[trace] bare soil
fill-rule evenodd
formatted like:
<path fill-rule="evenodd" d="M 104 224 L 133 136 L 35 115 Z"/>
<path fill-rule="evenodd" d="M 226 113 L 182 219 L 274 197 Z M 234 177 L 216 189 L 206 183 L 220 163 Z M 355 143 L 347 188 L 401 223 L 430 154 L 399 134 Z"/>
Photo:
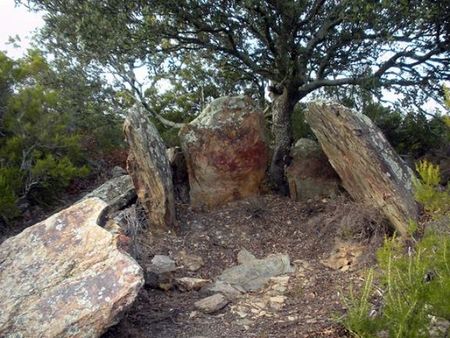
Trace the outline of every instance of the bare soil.
<path fill-rule="evenodd" d="M 348 292 L 350 285 L 357 287 L 361 284 L 364 268 L 374 263 L 374 252 L 381 242 L 384 227 L 382 219 L 374 212 L 343 197 L 333 201 L 325 200 L 315 202 L 303 203 L 272 195 L 232 203 L 218 210 L 207 212 L 195 212 L 186 205 L 178 205 L 179 226 L 174 233 L 155 236 L 147 229 L 142 229 L 136 239 L 136 259 L 145 269 L 155 254 L 168 255 L 173 258 L 182 250 L 203 258 L 205 265 L 195 273 L 182 268 L 175 272 L 173 277 L 196 277 L 214 280 L 225 269 L 237 264 L 236 255 L 243 247 L 259 258 L 278 253 L 288 254 L 297 271 L 290 274 L 284 305 L 276 309 L 265 306 L 256 306 L 265 296 L 267 289 L 247 294 L 215 314 L 209 315 L 196 311 L 193 303 L 206 296 L 200 291 L 182 292 L 174 288 L 167 291 L 143 287 L 137 300 L 119 323 L 104 334 L 103 338 L 122 337 L 151 337 L 155 338 L 190 337 L 347 337 L 347 333 L 337 320 L 345 311 L 342 302 L 342 295 Z M 338 270 L 325 267 L 320 261 L 332 254 L 337 240 L 364 246 L 364 254 L 356 261 L 349 252 L 349 266 Z M 248 313 L 241 313 L 243 308 L 249 309 Z"/>

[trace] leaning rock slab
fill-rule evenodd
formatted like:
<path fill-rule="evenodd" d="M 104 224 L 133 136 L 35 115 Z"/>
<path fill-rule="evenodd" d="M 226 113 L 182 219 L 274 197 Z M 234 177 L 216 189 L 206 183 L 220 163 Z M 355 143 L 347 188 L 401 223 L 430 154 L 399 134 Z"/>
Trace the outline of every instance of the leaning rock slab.
<path fill-rule="evenodd" d="M 151 224 L 162 230 L 163 230 L 176 224 L 173 185 L 171 168 L 166 153 L 166 148 L 156 128 L 146 116 L 138 110 L 131 110 L 124 123 L 124 131 L 129 147 L 129 156 L 127 160 L 127 169 L 133 180 L 137 195 L 145 210 Z"/>
<path fill-rule="evenodd" d="M 268 159 L 268 150 L 265 138 L 264 116 L 262 112 L 254 106 L 250 98 L 246 97 L 222 97 L 209 104 L 198 117 L 180 130 L 181 144 L 187 163 L 189 178 L 191 206 L 196 207 L 215 207 L 237 199 L 259 194 L 261 183 L 264 177 Z"/>
<path fill-rule="evenodd" d="M 0 337 L 98 337 L 110 326 L 116 324 L 121 315 L 135 299 L 143 283 L 143 272 L 137 263 L 129 256 L 117 248 L 117 238 L 97 225 L 97 219 L 107 204 L 96 197 L 80 202 L 28 228 L 18 235 L 7 240 L 0 245 Z"/>
<path fill-rule="evenodd" d="M 302 138 L 297 141 L 291 150 L 292 161 L 286 171 L 286 175 L 288 180 L 289 186 L 290 197 L 295 200 L 300 201 L 306 201 L 310 199 L 318 199 L 328 197 L 335 197 L 339 192 L 340 179 L 330 164 L 326 156 L 317 142 L 309 139 Z"/>
<path fill-rule="evenodd" d="M 330 162 L 340 177 L 344 187 L 354 199 L 379 208 L 395 227 L 400 234 L 406 236 L 409 220 L 417 218 L 417 209 L 411 189 L 413 173 L 401 159 L 387 141 L 382 133 L 372 122 L 368 117 L 338 104 L 330 103 L 311 103 L 305 115 L 306 119 L 319 141 Z"/>

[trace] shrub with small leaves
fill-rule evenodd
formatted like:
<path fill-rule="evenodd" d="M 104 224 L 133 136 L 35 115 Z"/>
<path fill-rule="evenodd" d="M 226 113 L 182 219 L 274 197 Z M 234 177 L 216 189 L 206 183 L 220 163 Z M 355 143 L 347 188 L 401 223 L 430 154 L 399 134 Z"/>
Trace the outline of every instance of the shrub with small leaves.
<path fill-rule="evenodd" d="M 356 295 L 352 292 L 344 300 L 348 309 L 347 313 L 342 319 L 343 324 L 355 337 L 378 337 L 383 333 L 390 337 L 414 338 L 419 337 L 430 337 L 432 319 L 437 317 L 450 322 L 450 236 L 448 231 L 440 232 L 431 230 L 426 232 L 424 236 L 420 241 L 407 244 L 395 238 L 386 239 L 383 247 L 378 250 L 377 257 L 378 266 L 375 273 L 369 272 L 366 282 L 362 290 Z M 444 217 L 449 215 L 449 192 L 438 190 L 440 178 L 438 167 L 426 162 L 421 162 L 417 166 L 420 178 L 415 181 L 416 197 L 434 217 L 443 219 L 447 222 L 446 227 L 450 229 L 450 220 Z M 378 293 L 378 311 L 374 311 L 373 299 L 376 289 Z M 374 279 L 379 287 L 375 288 Z"/>

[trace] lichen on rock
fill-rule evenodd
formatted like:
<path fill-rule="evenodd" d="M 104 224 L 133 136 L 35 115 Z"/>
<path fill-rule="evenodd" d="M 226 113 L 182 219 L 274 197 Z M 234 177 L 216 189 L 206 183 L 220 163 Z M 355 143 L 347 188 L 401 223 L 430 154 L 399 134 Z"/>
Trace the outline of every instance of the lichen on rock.
<path fill-rule="evenodd" d="M 118 238 L 99 226 L 97 222 L 107 203 L 97 198 L 91 198 L 82 201 L 28 228 L 18 235 L 5 240 L 0 247 L 0 337 L 98 337 L 109 327 L 118 322 L 122 313 L 132 304 L 144 282 L 142 268 L 128 255 L 117 248 Z"/>

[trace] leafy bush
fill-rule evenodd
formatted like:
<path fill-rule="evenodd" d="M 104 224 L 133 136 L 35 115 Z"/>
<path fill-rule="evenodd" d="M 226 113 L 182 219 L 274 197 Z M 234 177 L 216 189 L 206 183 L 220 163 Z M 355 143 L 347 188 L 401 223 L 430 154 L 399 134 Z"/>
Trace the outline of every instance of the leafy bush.
<path fill-rule="evenodd" d="M 441 233 L 430 231 L 425 233 L 424 237 L 414 245 L 408 246 L 394 238 L 385 240 L 384 246 L 378 251 L 377 258 L 378 266 L 376 279 L 380 287 L 381 295 L 377 301 L 382 304 L 375 315 L 372 303 L 375 287 L 373 272 L 369 272 L 366 282 L 361 292 L 356 296 L 352 291 L 349 297 L 345 299 L 348 310 L 346 315 L 342 320 L 345 327 L 357 337 L 377 337 L 382 332 L 387 333 L 389 337 L 403 337 L 407 338 L 422 337 L 429 337 L 432 319 L 438 317 L 450 321 L 450 308 L 449 304 L 450 294 L 450 235 L 446 232 Z M 439 168 L 427 162 L 420 162 L 417 167 L 420 177 L 415 183 L 416 195 L 425 208 L 436 217 L 449 215 L 448 204 L 444 207 L 444 201 L 448 201 L 448 191 L 438 191 L 437 186 L 440 179 Z M 450 228 L 449 222 L 446 228 Z"/>
<path fill-rule="evenodd" d="M 416 169 L 421 179 L 415 179 L 413 182 L 415 190 L 415 199 L 422 204 L 428 213 L 435 217 L 443 216 L 450 212 L 450 185 L 447 185 L 447 190 L 438 190 L 440 189 L 439 185 L 441 178 L 439 166 L 433 164 L 427 161 L 421 161 L 416 165 Z"/>
<path fill-rule="evenodd" d="M 28 202 L 39 204 L 49 204 L 57 194 L 67 187 L 73 178 L 85 176 L 90 170 L 86 165 L 87 152 L 83 145 L 86 130 L 93 131 L 99 120 L 92 111 L 89 122 L 90 126 L 82 127 L 84 115 L 80 112 L 81 106 L 74 107 L 75 97 L 69 95 L 70 88 L 58 85 L 58 75 L 49 65 L 40 52 L 32 51 L 27 57 L 17 60 L 12 60 L 0 52 L 0 89 L 2 89 L 0 100 L 0 217 L 7 222 L 20 215 L 19 205 L 27 206 Z M 78 83 L 79 87 L 84 87 Z"/>

